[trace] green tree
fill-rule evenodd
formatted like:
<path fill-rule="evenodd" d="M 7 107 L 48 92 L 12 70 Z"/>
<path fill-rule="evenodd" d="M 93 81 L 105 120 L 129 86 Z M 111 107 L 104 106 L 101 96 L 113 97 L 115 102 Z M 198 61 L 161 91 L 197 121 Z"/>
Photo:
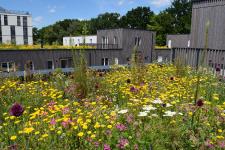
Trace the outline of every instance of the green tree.
<path fill-rule="evenodd" d="M 124 27 L 128 28 L 132 28 L 147 29 L 147 25 L 149 24 L 151 20 L 154 15 L 154 12 L 150 10 L 150 7 L 138 7 L 136 8 L 131 10 L 127 12 L 127 14 L 121 18 L 121 26 Z"/>

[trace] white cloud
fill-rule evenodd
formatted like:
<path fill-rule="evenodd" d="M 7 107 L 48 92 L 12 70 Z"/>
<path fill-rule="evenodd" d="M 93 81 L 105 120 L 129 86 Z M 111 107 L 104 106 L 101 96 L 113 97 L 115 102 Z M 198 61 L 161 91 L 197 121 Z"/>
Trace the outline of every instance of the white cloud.
<path fill-rule="evenodd" d="M 58 7 L 55 6 L 51 7 L 50 5 L 48 8 L 49 9 L 49 13 L 55 13 L 56 12 L 56 8 Z"/>
<path fill-rule="evenodd" d="M 36 26 L 43 22 L 43 17 L 42 16 L 38 16 L 33 19 L 33 24 Z"/>
<path fill-rule="evenodd" d="M 150 0 L 150 4 L 155 6 L 156 7 L 162 7 L 167 6 L 171 4 L 171 0 Z"/>
<path fill-rule="evenodd" d="M 118 3 L 119 7 L 120 6 L 124 4 L 124 0 L 119 0 Z"/>
<path fill-rule="evenodd" d="M 134 0 L 118 0 L 117 5 L 120 6 L 124 5 L 125 4 L 133 4 L 134 2 Z"/>

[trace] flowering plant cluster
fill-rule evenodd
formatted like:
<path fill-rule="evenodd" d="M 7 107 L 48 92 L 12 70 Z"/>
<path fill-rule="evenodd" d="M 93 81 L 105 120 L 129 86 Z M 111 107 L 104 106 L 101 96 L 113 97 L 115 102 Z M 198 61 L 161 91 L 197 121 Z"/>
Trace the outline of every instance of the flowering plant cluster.
<path fill-rule="evenodd" d="M 0 104 L 1 108 L 0 121 L 0 149 L 89 149 L 100 149 L 104 150 L 123 149 L 127 150 L 160 149 L 225 149 L 225 97 L 224 93 L 225 87 L 224 83 L 208 73 L 200 78 L 201 85 L 199 91 L 200 96 L 195 104 L 195 95 L 196 75 L 189 67 L 185 76 L 176 76 L 176 68 L 171 65 L 161 65 L 153 64 L 145 66 L 145 73 L 142 77 L 141 82 L 134 82 L 132 73 L 130 69 L 122 67 L 115 68 L 110 72 L 105 74 L 99 73 L 93 74 L 93 90 L 90 90 L 86 97 L 82 99 L 72 95 L 74 90 L 69 89 L 77 87 L 73 85 L 73 77 L 62 78 L 59 84 L 56 76 L 47 80 L 39 79 L 29 82 L 22 82 L 17 79 L 5 79 L 0 81 Z"/>

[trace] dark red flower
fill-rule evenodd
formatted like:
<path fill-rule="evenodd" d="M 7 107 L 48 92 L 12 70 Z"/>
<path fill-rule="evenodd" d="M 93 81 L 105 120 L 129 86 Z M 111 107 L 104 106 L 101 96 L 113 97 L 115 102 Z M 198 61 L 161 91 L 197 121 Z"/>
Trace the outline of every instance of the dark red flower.
<path fill-rule="evenodd" d="M 10 109 L 10 115 L 18 117 L 22 115 L 24 111 L 24 108 L 22 107 L 23 106 L 18 103 L 14 103 L 12 107 Z"/>
<path fill-rule="evenodd" d="M 170 77 L 170 80 L 174 80 L 174 77 Z"/>
<path fill-rule="evenodd" d="M 200 107 L 204 105 L 203 100 L 201 99 L 199 99 L 196 104 L 199 108 Z"/>
<path fill-rule="evenodd" d="M 216 72 L 220 72 L 221 70 L 218 66 L 216 69 Z"/>
<path fill-rule="evenodd" d="M 131 80 L 129 79 L 127 79 L 127 83 L 130 84 L 131 82 Z"/>

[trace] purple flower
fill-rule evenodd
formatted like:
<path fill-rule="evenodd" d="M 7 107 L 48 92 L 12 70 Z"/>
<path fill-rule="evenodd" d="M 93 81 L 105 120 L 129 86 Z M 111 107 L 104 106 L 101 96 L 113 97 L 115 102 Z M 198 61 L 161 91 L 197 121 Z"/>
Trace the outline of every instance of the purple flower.
<path fill-rule="evenodd" d="M 121 149 L 125 149 L 128 144 L 129 146 L 129 141 L 126 139 L 122 138 L 119 140 L 119 144 L 118 142 L 117 147 Z"/>
<path fill-rule="evenodd" d="M 133 93 L 138 92 L 138 89 L 133 86 L 130 88 L 130 92 L 135 92 Z"/>
<path fill-rule="evenodd" d="M 23 106 L 18 103 L 14 103 L 12 107 L 10 109 L 10 115 L 18 117 L 22 115 L 24 111 L 24 108 L 22 107 Z"/>
<path fill-rule="evenodd" d="M 106 144 L 104 144 L 104 150 L 111 150 L 110 146 Z"/>

